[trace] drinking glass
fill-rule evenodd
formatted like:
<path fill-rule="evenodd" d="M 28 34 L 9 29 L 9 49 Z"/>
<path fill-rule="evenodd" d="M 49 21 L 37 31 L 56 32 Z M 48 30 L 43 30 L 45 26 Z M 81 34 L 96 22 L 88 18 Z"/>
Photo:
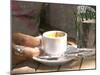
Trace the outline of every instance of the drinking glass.
<path fill-rule="evenodd" d="M 78 47 L 81 48 L 94 48 L 96 43 L 95 44 L 96 40 L 96 37 L 95 39 L 96 35 L 96 21 L 95 23 L 96 17 L 96 13 L 95 9 L 89 6 L 78 6 L 77 9 L 78 11 L 76 15 L 77 15 L 77 20 L 76 27 L 77 33 Z"/>

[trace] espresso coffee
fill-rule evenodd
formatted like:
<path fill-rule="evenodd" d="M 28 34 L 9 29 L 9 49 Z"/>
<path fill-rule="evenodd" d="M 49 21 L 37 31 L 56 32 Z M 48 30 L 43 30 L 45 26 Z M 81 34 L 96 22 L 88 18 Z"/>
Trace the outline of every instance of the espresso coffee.
<path fill-rule="evenodd" d="M 50 38 L 52 38 L 63 37 L 65 34 L 61 32 L 53 32 L 46 35 Z"/>

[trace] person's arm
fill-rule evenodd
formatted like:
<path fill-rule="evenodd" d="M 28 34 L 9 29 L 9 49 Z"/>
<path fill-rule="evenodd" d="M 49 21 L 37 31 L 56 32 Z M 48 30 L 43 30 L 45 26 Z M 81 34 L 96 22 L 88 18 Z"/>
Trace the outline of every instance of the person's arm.
<path fill-rule="evenodd" d="M 12 36 L 12 64 L 16 64 L 21 62 L 25 60 L 31 59 L 33 56 L 39 56 L 41 53 L 41 51 L 37 46 L 41 45 L 40 44 L 40 39 L 39 38 L 28 35 L 21 33 L 13 33 Z"/>
<path fill-rule="evenodd" d="M 36 37 L 25 34 L 17 32 L 15 33 L 13 33 L 12 36 L 12 40 L 15 44 L 20 45 L 26 46 L 29 47 L 35 47 L 40 45 L 40 39 Z"/>

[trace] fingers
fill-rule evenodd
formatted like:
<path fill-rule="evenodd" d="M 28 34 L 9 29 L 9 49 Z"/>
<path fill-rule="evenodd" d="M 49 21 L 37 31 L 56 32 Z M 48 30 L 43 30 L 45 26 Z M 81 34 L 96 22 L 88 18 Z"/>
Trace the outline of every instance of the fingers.
<path fill-rule="evenodd" d="M 34 48 L 24 46 L 18 45 L 13 44 L 12 47 L 12 52 L 13 50 L 12 55 L 12 64 L 16 64 L 23 61 L 30 59 L 35 56 L 35 57 L 40 55 L 41 54 L 41 50 L 38 50 L 40 49 L 36 47 Z"/>
<path fill-rule="evenodd" d="M 33 48 L 19 45 L 13 45 L 13 48 L 14 54 L 20 56 L 24 57 L 31 58 L 34 56 L 39 56 L 41 52 L 40 53 L 41 50 L 37 47 Z"/>
<path fill-rule="evenodd" d="M 15 44 L 20 45 L 31 47 L 35 47 L 40 45 L 40 39 L 39 38 L 28 35 L 21 33 L 13 33 L 12 36 L 12 40 Z"/>
<path fill-rule="evenodd" d="M 13 43 L 12 46 L 12 55 L 11 53 L 12 57 L 11 55 L 12 60 L 12 64 L 17 64 L 23 61 L 27 60 L 28 59 L 24 56 L 21 56 L 15 53 L 17 53 L 18 52 L 16 48 L 16 44 Z"/>
<path fill-rule="evenodd" d="M 35 56 L 35 57 L 40 55 L 41 51 L 40 53 L 41 49 L 40 51 L 39 48 L 35 47 L 35 48 L 28 47 L 24 47 L 24 49 L 23 54 L 24 54 L 26 58 L 31 58 Z"/>

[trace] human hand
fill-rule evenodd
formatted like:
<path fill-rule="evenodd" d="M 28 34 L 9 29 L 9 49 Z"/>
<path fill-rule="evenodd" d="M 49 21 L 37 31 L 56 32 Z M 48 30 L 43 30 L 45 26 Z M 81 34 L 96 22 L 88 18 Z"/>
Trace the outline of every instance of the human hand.
<path fill-rule="evenodd" d="M 39 56 L 41 53 L 41 51 L 37 46 L 41 45 L 40 44 L 40 39 L 36 37 L 24 34 L 20 33 L 13 33 L 12 36 L 12 43 L 13 41 L 12 46 L 12 63 L 15 64 L 20 63 L 22 61 L 27 60 L 35 56 Z"/>

